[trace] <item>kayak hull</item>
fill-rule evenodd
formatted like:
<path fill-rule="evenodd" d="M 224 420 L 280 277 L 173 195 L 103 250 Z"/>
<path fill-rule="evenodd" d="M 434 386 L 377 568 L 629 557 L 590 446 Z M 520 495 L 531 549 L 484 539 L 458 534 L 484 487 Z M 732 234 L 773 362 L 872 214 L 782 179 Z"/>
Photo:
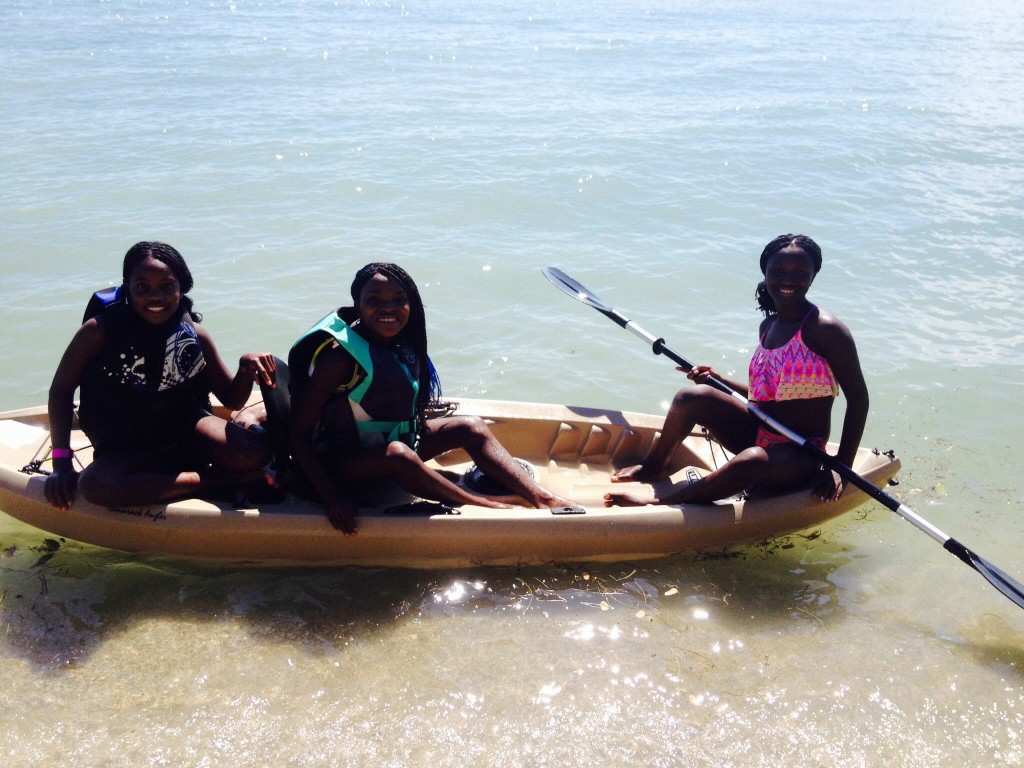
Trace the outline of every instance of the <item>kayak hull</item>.
<path fill-rule="evenodd" d="M 80 498 L 65 512 L 48 505 L 42 492 L 49 463 L 45 407 L 0 414 L 0 511 L 50 534 L 114 550 L 203 560 L 270 565 L 338 566 L 349 565 L 419 568 L 531 565 L 554 563 L 632 561 L 746 545 L 817 526 L 870 500 L 864 493 L 850 486 L 838 502 L 822 503 L 805 488 L 783 495 L 727 499 L 714 504 L 604 508 L 604 493 L 627 487 L 609 482 L 612 471 L 639 460 L 659 433 L 663 418 L 646 414 L 559 405 L 464 399 L 456 402 L 459 415 L 481 416 L 511 453 L 531 467 L 541 485 L 580 504 L 579 508 L 535 509 L 521 506 L 496 510 L 471 505 L 455 508 L 415 499 L 396 487 L 374 488 L 373 500 L 360 508 L 357 535 L 344 536 L 330 525 L 319 504 L 291 495 L 275 503 L 252 503 L 242 491 L 219 499 L 193 499 L 127 508 L 99 507 Z M 729 454 L 703 435 L 690 435 L 677 449 L 671 461 L 672 475 L 654 487 L 687 481 L 722 465 Z M 881 488 L 900 470 L 898 458 L 861 448 L 853 468 Z M 469 457 L 456 450 L 429 463 L 463 484 L 474 479 Z M 85 437 L 76 429 L 71 440 L 78 458 L 87 463 L 91 455 Z M 641 492 L 652 487 L 633 483 L 630 488 Z M 35 460 L 38 468 L 24 471 Z"/>

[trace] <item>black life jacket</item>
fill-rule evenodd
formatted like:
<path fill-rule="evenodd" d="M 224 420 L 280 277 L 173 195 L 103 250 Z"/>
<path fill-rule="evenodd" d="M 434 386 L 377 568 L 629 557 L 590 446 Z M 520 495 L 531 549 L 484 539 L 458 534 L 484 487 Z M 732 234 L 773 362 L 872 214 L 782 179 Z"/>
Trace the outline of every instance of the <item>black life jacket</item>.
<path fill-rule="evenodd" d="M 159 326 L 148 323 L 130 308 L 118 287 L 95 292 L 86 309 L 85 320 L 100 315 L 108 341 L 97 357 L 86 368 L 80 388 L 79 422 L 97 449 L 173 449 L 191 433 L 198 412 L 209 409 L 210 388 L 205 370 L 206 362 L 191 318 L 182 306 L 171 320 Z"/>
<path fill-rule="evenodd" d="M 97 316 L 109 307 L 117 304 L 126 302 L 121 285 L 117 285 L 94 292 L 88 302 L 84 313 L 82 322 L 83 324 L 90 319 Z"/>

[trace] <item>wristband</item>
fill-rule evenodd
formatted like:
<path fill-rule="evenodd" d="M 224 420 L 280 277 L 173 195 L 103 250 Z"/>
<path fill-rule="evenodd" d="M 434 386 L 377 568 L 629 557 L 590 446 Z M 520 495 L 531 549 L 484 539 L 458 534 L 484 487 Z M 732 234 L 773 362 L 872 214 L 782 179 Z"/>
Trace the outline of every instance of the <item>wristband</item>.
<path fill-rule="evenodd" d="M 51 452 L 52 459 L 69 459 L 73 457 L 74 451 L 71 449 L 54 448 Z"/>

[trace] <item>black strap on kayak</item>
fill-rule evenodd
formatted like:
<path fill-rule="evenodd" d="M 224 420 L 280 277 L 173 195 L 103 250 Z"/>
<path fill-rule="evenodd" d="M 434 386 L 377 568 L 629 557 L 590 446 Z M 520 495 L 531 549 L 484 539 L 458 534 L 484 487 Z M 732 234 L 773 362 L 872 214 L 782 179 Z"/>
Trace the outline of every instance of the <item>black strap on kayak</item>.
<path fill-rule="evenodd" d="M 273 451 L 272 467 L 280 473 L 289 469 L 291 462 L 289 437 L 290 421 L 290 372 L 287 364 L 279 358 L 275 357 L 276 368 L 275 379 L 276 386 L 271 387 L 260 381 L 260 388 L 267 415 L 266 427 L 270 437 Z"/>

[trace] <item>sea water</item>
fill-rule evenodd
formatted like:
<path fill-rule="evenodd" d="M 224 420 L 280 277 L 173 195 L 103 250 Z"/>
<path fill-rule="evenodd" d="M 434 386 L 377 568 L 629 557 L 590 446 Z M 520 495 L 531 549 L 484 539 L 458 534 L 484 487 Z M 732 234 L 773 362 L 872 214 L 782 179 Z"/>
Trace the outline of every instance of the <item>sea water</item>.
<path fill-rule="evenodd" d="M 635 2 L 303 2 L 299 0 L 7 0 L 0 8 L 1 408 L 38 406 L 91 291 L 118 282 L 122 254 L 138 239 L 165 239 L 183 252 L 197 280 L 192 295 L 227 362 L 252 349 L 284 354 L 297 335 L 346 298 L 353 272 L 367 261 L 396 260 L 414 275 L 427 305 L 431 351 L 449 395 L 568 403 L 662 413 L 682 378 L 634 337 L 548 285 L 539 270 L 556 264 L 691 359 L 740 376 L 756 340 L 757 255 L 776 233 L 806 232 L 823 245 L 824 265 L 810 296 L 851 327 L 872 396 L 864 443 L 901 456 L 899 499 L 1019 579 L 1024 578 L 1019 396 L 1024 366 L 1024 107 L 1024 17 L 1014 0 Z M 1024 764 L 1024 614 L 933 541 L 883 508 L 869 504 L 823 527 L 733 553 L 598 566 L 440 571 L 239 569 L 124 555 L 64 541 L 51 552 L 42 533 L 0 515 L 0 751 L 10 765 L 396 766 L 423 765 L 959 766 Z"/>

